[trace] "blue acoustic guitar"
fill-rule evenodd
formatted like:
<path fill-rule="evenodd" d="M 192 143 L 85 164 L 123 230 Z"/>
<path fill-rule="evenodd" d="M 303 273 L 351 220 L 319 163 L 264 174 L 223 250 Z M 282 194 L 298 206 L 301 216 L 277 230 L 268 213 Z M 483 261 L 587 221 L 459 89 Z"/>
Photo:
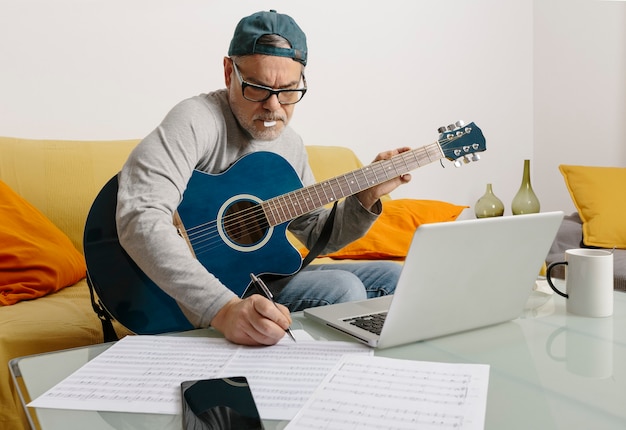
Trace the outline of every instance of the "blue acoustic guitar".
<path fill-rule="evenodd" d="M 429 145 L 399 154 L 387 160 L 378 161 L 357 170 L 305 187 L 290 164 L 280 156 L 269 152 L 258 152 L 242 157 L 226 171 L 217 175 L 194 171 L 173 222 L 201 264 L 237 295 L 242 296 L 250 283 L 250 273 L 289 275 L 297 272 L 303 263 L 300 254 L 289 242 L 286 235 L 288 222 L 304 214 L 443 158 L 451 160 L 456 164 L 479 159 L 478 153 L 486 150 L 485 140 L 481 130 L 473 123 L 465 125 L 460 123 L 440 129 L 439 140 Z M 114 318 L 128 329 L 139 334 L 151 334 L 187 330 L 193 328 L 174 300 L 162 290 L 135 264 L 119 243 L 115 222 L 116 202 L 118 184 L 116 175 L 105 185 L 96 198 L 88 214 L 84 235 L 84 247 L 88 281 L 97 294 L 101 305 Z"/>

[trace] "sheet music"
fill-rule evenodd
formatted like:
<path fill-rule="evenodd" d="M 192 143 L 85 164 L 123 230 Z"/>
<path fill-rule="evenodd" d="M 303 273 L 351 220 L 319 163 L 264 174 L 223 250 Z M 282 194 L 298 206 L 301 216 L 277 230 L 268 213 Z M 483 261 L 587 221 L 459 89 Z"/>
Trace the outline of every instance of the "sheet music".
<path fill-rule="evenodd" d="M 361 430 L 374 429 L 427 429 L 438 430 L 450 428 L 469 430 L 484 429 L 489 373 L 489 365 L 420 362 L 379 357 L 345 356 L 327 376 L 302 409 L 285 429 L 312 430 L 357 428 Z"/>
<path fill-rule="evenodd" d="M 127 336 L 29 404 L 33 407 L 65 409 L 172 414 L 181 414 L 180 385 L 181 381 L 231 376 L 246 376 L 262 418 L 267 419 L 289 420 L 295 415 L 326 375 L 345 354 L 372 354 L 371 349 L 362 345 L 349 342 L 334 342 L 302 341 L 304 332 L 296 329 L 297 343 L 286 337 L 279 344 L 268 347 L 248 347 L 235 345 L 221 338 L 162 336 Z"/>

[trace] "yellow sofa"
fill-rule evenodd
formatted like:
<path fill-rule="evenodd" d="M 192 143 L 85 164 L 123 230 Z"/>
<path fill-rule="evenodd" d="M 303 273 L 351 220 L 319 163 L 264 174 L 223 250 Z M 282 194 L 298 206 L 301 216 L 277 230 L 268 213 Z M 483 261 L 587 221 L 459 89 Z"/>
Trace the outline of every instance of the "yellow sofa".
<path fill-rule="evenodd" d="M 107 181 L 119 171 L 131 150 L 140 140 L 95 141 L 36 140 L 0 137 L 0 179 L 7 194 L 0 193 L 0 208 L 10 215 L 10 204 L 3 205 L 9 191 L 17 193 L 16 199 L 25 200 L 61 230 L 56 237 L 62 238 L 81 265 L 76 277 L 83 274 L 83 232 L 87 215 L 96 196 Z M 11 380 L 7 363 L 12 358 L 99 343 L 103 341 L 102 325 L 92 308 L 88 286 L 84 278 L 75 284 L 38 298 L 0 307 L 0 429 L 15 429 L 28 428 L 26 418 Z M 366 236 L 331 255 L 318 257 L 314 263 L 356 259 L 384 259 L 403 261 L 414 231 L 420 223 L 452 221 L 467 207 L 433 200 L 391 199 L 386 195 L 383 199 L 383 212 Z M 350 172 L 363 166 L 352 150 L 338 146 L 306 146 L 310 163 L 317 182 Z M 0 269 L 8 266 L 8 271 L 15 272 L 12 262 L 17 259 L 5 249 L 6 262 Z M 124 326 L 115 323 L 114 328 L 120 337 L 130 333 Z M 290 237 L 296 247 L 301 247 L 294 238 Z"/>
<path fill-rule="evenodd" d="M 67 235 L 75 247 L 82 252 L 82 242 L 85 219 L 95 197 L 102 187 L 120 168 L 138 140 L 102 141 L 81 141 L 35 140 L 0 137 L 0 179 L 40 211 Z M 102 325 L 92 309 L 87 282 L 83 279 L 77 283 L 52 294 L 32 300 L 22 301 L 10 306 L 0 306 L 0 429 L 18 429 L 27 427 L 20 403 L 10 379 L 8 363 L 12 358 L 103 342 Z M 314 173 L 318 181 L 362 167 L 361 163 L 352 151 L 344 147 L 310 146 L 307 148 Z M 116 330 L 121 337 L 128 332 L 122 327 L 116 324 Z"/>

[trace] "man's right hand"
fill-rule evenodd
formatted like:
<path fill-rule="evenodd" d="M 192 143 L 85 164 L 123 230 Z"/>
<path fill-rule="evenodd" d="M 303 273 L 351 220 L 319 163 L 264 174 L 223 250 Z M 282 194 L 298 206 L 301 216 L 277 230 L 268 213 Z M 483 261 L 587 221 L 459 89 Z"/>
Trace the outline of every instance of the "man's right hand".
<path fill-rule="evenodd" d="M 285 334 L 285 330 L 291 325 L 291 319 L 288 308 L 278 303 L 276 307 L 273 302 L 257 293 L 244 299 L 234 297 L 217 313 L 211 322 L 211 326 L 223 333 L 225 337 L 233 343 L 245 345 L 275 345 Z"/>

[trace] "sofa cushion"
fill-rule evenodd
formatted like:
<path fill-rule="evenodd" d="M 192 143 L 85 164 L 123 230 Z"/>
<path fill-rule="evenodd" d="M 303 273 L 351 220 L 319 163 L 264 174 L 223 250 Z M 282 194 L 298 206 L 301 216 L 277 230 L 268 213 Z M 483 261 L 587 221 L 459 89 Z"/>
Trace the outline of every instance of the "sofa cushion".
<path fill-rule="evenodd" d="M 11 306 L 0 306 L 0 371 L 0 429 L 23 430 L 29 429 L 19 398 L 12 384 L 8 364 L 9 360 L 19 357 L 100 343 L 103 341 L 102 327 L 98 318 L 91 307 L 89 290 L 85 278 L 75 284 L 38 300 L 23 301 Z M 114 328 L 120 338 L 131 333 L 115 321 Z"/>
<path fill-rule="evenodd" d="M 460 206 L 446 202 L 433 200 L 398 199 L 382 201 L 383 211 L 366 235 L 336 252 L 325 256 L 337 259 L 405 259 L 414 233 L 418 226 L 427 223 L 454 221 L 467 206 Z"/>
<path fill-rule="evenodd" d="M 354 152 L 347 147 L 333 146 L 309 145 L 306 148 L 310 166 L 311 166 L 315 177 L 318 182 L 343 174 L 347 173 L 353 170 L 363 167 L 363 165 Z"/>
<path fill-rule="evenodd" d="M 32 299 L 43 296 L 75 283 L 85 276 L 86 268 L 83 256 L 73 245 L 67 236 L 33 206 L 17 194 L 5 182 L 0 181 L 0 243 L 0 304 L 11 305 L 23 300 Z"/>
<path fill-rule="evenodd" d="M 626 201 L 623 190 L 626 189 L 626 168 L 560 165 L 559 168 L 564 178 L 573 201 L 583 222 L 583 241 L 586 246 L 594 246 L 608 248 L 616 247 L 626 249 Z"/>
<path fill-rule="evenodd" d="M 82 252 L 83 232 L 88 211 L 97 194 L 108 180 L 119 171 L 131 151 L 139 140 L 89 141 L 24 139 L 9 137 L 0 137 L 0 179 L 39 210 L 68 236 L 76 248 Z"/>

